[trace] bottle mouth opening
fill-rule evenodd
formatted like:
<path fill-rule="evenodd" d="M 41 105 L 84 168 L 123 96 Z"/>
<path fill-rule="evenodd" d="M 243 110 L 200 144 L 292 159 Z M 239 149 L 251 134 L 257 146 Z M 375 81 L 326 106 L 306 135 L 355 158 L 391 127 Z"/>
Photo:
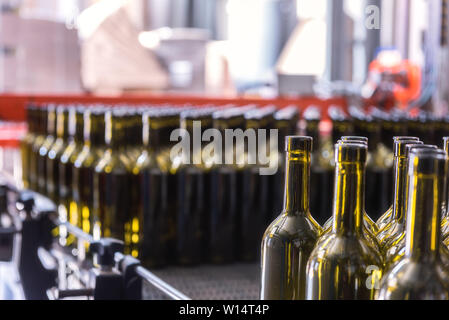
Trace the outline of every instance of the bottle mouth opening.
<path fill-rule="evenodd" d="M 362 141 L 368 143 L 368 138 L 363 136 L 342 136 L 340 140 L 345 141 Z"/>
<path fill-rule="evenodd" d="M 313 143 L 313 138 L 308 136 L 289 136 L 285 137 L 285 151 L 291 153 L 301 153 L 310 152 L 312 151 Z"/>
<path fill-rule="evenodd" d="M 397 157 L 401 157 L 406 155 L 406 147 L 409 146 L 416 146 L 418 147 L 424 145 L 422 141 L 410 140 L 396 140 L 394 143 L 394 156 Z"/>
<path fill-rule="evenodd" d="M 409 168 L 408 175 L 423 174 L 436 175 L 442 177 L 446 175 L 447 167 L 447 162 L 448 158 L 445 151 L 438 149 L 413 149 L 411 152 L 409 162 Z"/>
<path fill-rule="evenodd" d="M 366 162 L 367 156 L 367 145 L 363 143 L 359 142 L 350 142 L 344 141 L 335 145 L 335 160 L 337 163 L 354 162 L 362 162 L 362 163 Z"/>

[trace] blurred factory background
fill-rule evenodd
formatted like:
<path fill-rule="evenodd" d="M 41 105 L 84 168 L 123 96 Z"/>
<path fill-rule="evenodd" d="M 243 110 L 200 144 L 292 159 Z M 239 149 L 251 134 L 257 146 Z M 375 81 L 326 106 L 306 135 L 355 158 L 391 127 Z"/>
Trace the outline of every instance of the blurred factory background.
<path fill-rule="evenodd" d="M 286 96 L 290 97 L 319 95 L 324 96 L 344 95 L 355 99 L 374 97 L 381 87 L 399 81 L 383 77 L 381 86 L 378 75 L 385 74 L 385 68 L 399 68 L 410 85 L 395 97 L 402 106 L 425 104 L 432 97 L 430 107 L 444 113 L 446 106 L 447 43 L 445 1 L 433 0 L 153 0 L 53 0 L 2 0 L 1 4 L 0 27 L 0 92 L 43 94 L 94 93 L 109 94 L 163 92 L 223 96 L 252 95 L 264 97 Z"/>

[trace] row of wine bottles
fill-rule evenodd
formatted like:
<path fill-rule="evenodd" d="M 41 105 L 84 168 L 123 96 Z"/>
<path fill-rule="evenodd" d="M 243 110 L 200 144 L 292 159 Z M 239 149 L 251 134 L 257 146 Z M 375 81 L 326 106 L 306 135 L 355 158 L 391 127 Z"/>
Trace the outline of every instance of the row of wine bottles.
<path fill-rule="evenodd" d="M 281 142 L 285 136 L 296 134 L 299 115 L 296 105 L 277 110 L 274 106 L 259 107 L 208 106 L 199 108 L 185 106 L 108 106 L 50 105 L 30 105 L 27 109 L 28 132 L 22 142 L 23 182 L 26 187 L 48 196 L 58 204 L 61 220 L 70 222 L 95 237 L 112 237 L 125 240 L 125 252 L 141 259 L 147 267 L 160 267 L 171 264 L 226 263 L 237 261 L 256 262 L 260 255 L 260 239 L 266 227 L 282 207 L 283 160 L 276 175 L 259 175 L 259 164 L 240 163 L 220 164 L 203 155 L 199 161 L 181 161 L 171 156 L 171 151 L 178 141 L 169 139 L 174 130 L 182 127 L 192 137 L 196 136 L 194 122 L 200 122 L 200 137 L 209 129 L 213 128 L 224 134 L 226 130 L 249 129 L 278 129 L 278 137 Z M 60 228 L 59 237 L 62 245 L 74 246 L 77 239 Z M 269 151 L 270 157 L 283 156 L 282 149 Z M 195 141 L 189 141 L 193 151 L 189 153 L 190 160 L 195 158 Z M 206 142 L 200 141 L 199 152 L 206 147 Z M 257 145 L 270 142 L 257 140 Z M 233 149 L 238 149 L 236 138 Z"/>
<path fill-rule="evenodd" d="M 375 222 L 365 212 L 365 188 L 367 160 L 370 156 L 368 138 L 361 136 L 343 136 L 334 145 L 335 174 L 332 217 L 321 227 L 310 214 L 309 196 L 312 138 L 305 136 L 289 136 L 285 142 L 286 162 L 284 200 L 283 210 L 267 229 L 262 239 L 261 276 L 261 299 L 305 299 L 312 300 L 347 299 L 449 299 L 449 214 L 447 209 L 448 191 L 447 185 L 449 138 L 443 137 L 443 150 L 434 145 L 424 144 L 419 138 L 410 136 L 397 136 L 393 138 L 393 199 L 391 207 Z"/>
<path fill-rule="evenodd" d="M 449 131 L 449 117 L 439 117 L 422 110 L 418 113 L 413 115 L 402 110 L 394 109 L 388 113 L 372 106 L 368 111 L 353 107 L 349 107 L 347 113 L 337 106 L 332 106 L 327 110 L 327 114 L 323 114 L 320 108 L 315 106 L 308 106 L 302 116 L 304 124 L 302 134 L 310 136 L 314 139 L 314 150 L 312 155 L 311 174 L 311 186 L 310 203 L 311 211 L 316 221 L 322 224 L 327 220 L 332 209 L 334 168 L 334 145 L 342 136 L 355 135 L 369 138 L 369 154 L 366 170 L 366 210 L 372 219 L 376 220 L 385 212 L 392 202 L 393 168 L 393 150 L 391 142 L 394 136 L 418 136 L 426 143 L 433 144 L 439 144 L 442 139 Z M 329 134 L 320 134 L 319 125 L 324 118 L 332 120 L 332 128 Z"/>

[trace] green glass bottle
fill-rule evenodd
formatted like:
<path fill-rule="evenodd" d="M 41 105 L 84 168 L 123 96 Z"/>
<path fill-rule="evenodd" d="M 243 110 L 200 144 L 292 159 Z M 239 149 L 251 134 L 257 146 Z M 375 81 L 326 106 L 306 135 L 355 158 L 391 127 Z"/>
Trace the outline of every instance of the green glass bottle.
<path fill-rule="evenodd" d="M 143 149 L 133 165 L 132 173 L 133 185 L 139 186 L 136 190 L 137 211 L 131 214 L 131 229 L 126 231 L 128 234 L 124 237 L 130 240 L 131 250 L 147 267 L 161 267 L 167 265 L 168 247 L 168 243 L 165 236 L 168 231 L 167 207 L 160 197 L 160 190 L 164 187 L 166 179 L 162 179 L 163 175 L 159 170 L 156 158 L 156 151 L 159 150 L 159 143 L 156 132 L 159 127 L 159 115 L 163 119 L 163 110 L 154 107 L 142 109 L 142 141 Z"/>
<path fill-rule="evenodd" d="M 378 231 L 377 225 L 374 222 L 364 210 L 363 218 L 364 224 L 364 226 L 370 239 L 374 238 Z M 368 138 L 359 136 L 345 136 L 341 137 L 341 142 L 357 143 L 361 143 L 367 146 L 368 146 Z M 333 222 L 333 216 L 331 216 L 326 222 L 323 227 L 325 233 L 329 232 L 332 228 Z M 377 243 L 377 241 L 373 241 L 373 243 Z"/>
<path fill-rule="evenodd" d="M 211 171 L 213 160 L 205 150 L 206 142 L 200 144 L 192 143 L 190 154 L 181 155 L 183 159 L 178 171 L 178 200 L 177 229 L 177 251 L 178 263 L 185 265 L 194 265 L 208 260 L 209 229 L 210 221 L 211 204 L 210 200 L 211 180 Z M 181 127 L 191 139 L 198 135 L 202 137 L 205 132 L 213 126 L 213 114 L 218 108 L 207 107 L 196 110 L 191 110 L 181 113 Z"/>
<path fill-rule="evenodd" d="M 444 211 L 442 215 L 441 228 L 441 237 L 443 241 L 449 249 L 448 243 L 449 245 L 449 211 L 448 206 L 449 196 L 446 192 L 446 208 L 445 213 Z M 443 146 L 444 150 L 448 155 L 449 157 L 449 137 L 443 137 Z M 447 184 L 446 189 L 449 193 L 449 179 L 447 179 Z"/>
<path fill-rule="evenodd" d="M 405 257 L 390 271 L 386 273 L 380 287 L 378 299 L 387 300 L 449 300 L 449 275 L 442 265 L 440 254 L 440 225 L 441 213 L 445 199 L 445 189 L 447 169 L 447 157 L 445 153 L 435 151 L 421 152 L 415 149 L 410 156 L 408 173 L 409 177 L 408 203 L 407 212 L 406 250 Z"/>
<path fill-rule="evenodd" d="M 260 240 L 267 226 L 267 217 L 271 214 L 267 202 L 270 197 L 269 192 L 270 175 L 261 175 L 259 171 L 262 166 L 259 160 L 258 154 L 251 152 L 244 153 L 245 159 L 245 167 L 243 171 L 243 209 L 241 213 L 240 228 L 242 242 L 240 244 L 241 248 L 239 257 L 242 261 L 249 262 L 257 261 L 260 257 Z M 258 148 L 265 147 L 265 154 L 269 156 L 271 155 L 269 138 L 270 139 L 269 129 L 272 129 L 274 122 L 274 114 L 276 109 L 273 105 L 248 111 L 245 115 L 246 125 L 246 130 L 250 129 L 255 131 L 256 141 Z M 268 130 L 266 137 L 266 141 L 259 140 L 259 136 L 257 130 L 262 129 Z M 251 146 L 249 142 L 246 145 L 248 151 Z M 257 153 L 263 153 L 260 148 Z"/>
<path fill-rule="evenodd" d="M 388 243 L 385 243 L 383 247 L 383 251 L 385 255 L 385 270 L 389 270 L 400 261 L 403 257 L 405 253 L 406 245 L 406 230 L 404 229 L 396 234 L 389 239 Z M 408 200 L 409 184 L 410 182 L 408 173 L 410 164 L 409 160 L 412 150 L 419 150 L 423 152 L 430 149 L 430 153 L 438 148 L 432 145 L 416 144 L 406 144 L 405 147 L 405 152 L 406 164 L 404 180 L 404 191 L 403 200 L 404 202 L 403 207 L 403 211 L 407 212 L 408 208 Z M 405 225 L 407 224 L 407 221 L 404 221 Z"/>
<path fill-rule="evenodd" d="M 309 209 L 309 198 L 310 160 L 312 148 L 312 137 L 290 136 L 285 138 L 286 161 L 284 199 L 284 207 L 279 217 L 274 220 L 265 232 L 262 239 L 261 272 L 261 286 L 260 297 L 264 300 L 304 300 L 306 293 L 305 289 L 307 261 L 321 232 L 321 228 L 311 215 Z"/>
<path fill-rule="evenodd" d="M 297 134 L 298 130 L 299 114 L 298 106 L 292 105 L 293 106 L 288 106 L 277 111 L 274 115 L 275 124 L 274 125 L 278 132 L 278 150 L 274 156 L 277 157 L 278 169 L 276 173 L 271 178 L 272 182 L 269 184 L 271 185 L 270 192 L 273 198 L 270 210 L 272 214 L 267 222 L 269 223 L 278 216 L 283 208 L 283 199 L 284 197 L 283 190 L 285 175 L 285 158 L 284 145 L 285 137 Z"/>
<path fill-rule="evenodd" d="M 241 226 L 241 216 L 244 202 L 243 189 L 244 164 L 239 164 L 237 158 L 242 155 L 236 152 L 240 148 L 237 144 L 244 143 L 236 140 L 233 144 L 233 159 L 232 163 L 226 163 L 226 154 L 222 154 L 222 158 L 215 160 L 211 169 L 211 181 L 210 200 L 212 204 L 210 208 L 209 243 L 209 261 L 214 264 L 231 263 L 240 257 L 242 239 Z M 245 129 L 245 121 L 244 114 L 250 110 L 254 109 L 253 105 L 241 107 L 232 107 L 214 112 L 213 117 L 213 126 L 220 132 L 222 137 L 225 137 L 225 130 Z"/>
<path fill-rule="evenodd" d="M 304 135 L 313 137 L 314 145 L 314 149 L 312 155 L 310 184 L 311 182 L 310 205 L 311 213 L 318 223 L 323 224 L 329 219 L 332 206 L 332 186 L 333 174 L 332 151 L 332 144 L 330 140 L 323 139 L 323 138 L 320 132 L 320 126 L 322 115 L 319 107 L 312 105 L 306 108 L 303 114 L 303 118 L 305 121 L 305 126 Z"/>
<path fill-rule="evenodd" d="M 349 143 L 338 143 L 335 148 L 335 155 L 336 169 L 334 195 L 333 225 L 332 232 L 323 236 L 317 243 L 310 257 L 307 265 L 306 298 L 309 300 L 374 299 L 376 291 L 375 283 L 380 277 L 382 270 L 382 261 L 380 256 L 368 241 L 363 230 L 363 224 L 365 181 L 365 170 L 367 154 L 367 146 L 363 144 Z"/>
<path fill-rule="evenodd" d="M 28 128 L 26 135 L 23 138 L 20 143 L 21 156 L 22 166 L 22 182 L 24 188 L 30 188 L 30 159 L 34 142 L 39 133 L 38 128 L 39 124 L 38 113 L 37 107 L 33 104 L 28 104 L 26 108 L 26 120 Z"/>
<path fill-rule="evenodd" d="M 386 225 L 392 221 L 393 213 L 393 203 L 384 214 L 383 213 L 376 222 L 376 224 L 378 228 L 378 230 L 382 230 Z M 394 156 L 393 163 L 393 182 L 392 182 L 394 186 L 393 189 L 395 192 L 395 184 L 397 181 L 397 177 L 400 171 L 400 169 L 398 172 L 398 166 L 400 161 L 395 157 Z M 408 140 L 419 141 L 419 138 L 415 137 L 405 136 L 395 136 L 397 137 L 393 137 L 393 143 L 398 140 Z M 393 198 L 394 200 L 394 196 L 393 194 Z"/>
<path fill-rule="evenodd" d="M 37 134 L 31 146 L 31 151 L 29 155 L 29 187 L 31 190 L 38 191 L 38 161 L 39 151 L 47 136 L 48 110 L 46 105 L 39 105 L 36 109 L 36 128 Z"/>
<path fill-rule="evenodd" d="M 83 231 L 94 236 L 94 239 L 100 239 L 100 233 L 99 218 L 94 216 L 94 171 L 96 166 L 104 154 L 105 146 L 105 113 L 107 109 L 105 107 L 95 106 L 85 110 L 83 118 L 83 144 L 82 149 L 78 152 L 75 160 L 73 164 L 72 173 L 73 176 L 72 183 L 78 218 L 76 223 Z"/>
<path fill-rule="evenodd" d="M 132 256 L 138 256 L 146 267 L 153 268 L 159 268 L 176 261 L 176 228 L 177 206 L 177 171 L 180 165 L 171 161 L 170 152 L 175 142 L 169 140 L 173 130 L 179 128 L 180 118 L 180 113 L 188 108 L 181 107 L 173 108 L 160 108 L 150 107 L 142 115 L 142 122 L 143 128 L 142 141 L 145 147 L 132 168 L 132 178 L 140 187 L 138 191 L 138 214 L 131 214 L 132 220 L 130 238 L 134 244 L 133 238 L 137 241 L 131 252 Z"/>
<path fill-rule="evenodd" d="M 47 169 L 47 189 L 48 197 L 54 201 L 55 203 L 59 205 L 59 188 L 60 190 L 59 181 L 59 165 L 60 159 L 63 153 L 67 146 L 68 140 L 68 120 L 69 113 L 67 108 L 63 106 L 58 106 L 56 112 L 56 139 L 53 145 L 49 151 L 47 157 Z"/>
<path fill-rule="evenodd" d="M 47 135 L 44 141 L 40 147 L 38 152 L 37 159 L 37 191 L 43 195 L 47 195 L 47 155 L 49 151 L 54 143 L 56 139 L 56 106 L 51 103 L 48 107 L 47 116 Z"/>
<path fill-rule="evenodd" d="M 393 205 L 391 219 L 376 235 L 382 250 L 390 246 L 389 242 L 398 234 L 404 232 L 405 228 L 405 212 L 406 201 L 405 199 L 406 193 L 405 189 L 406 185 L 406 176 L 407 162 L 408 160 L 405 155 L 405 149 L 407 145 L 422 145 L 422 142 L 414 140 L 400 140 L 398 139 L 394 141 L 394 169 L 395 167 L 394 176 L 394 188 Z"/>
<path fill-rule="evenodd" d="M 77 106 L 73 108 L 73 113 L 74 121 L 72 121 L 72 126 L 74 126 L 74 134 L 61 159 L 60 174 L 63 176 L 62 181 L 64 185 L 63 189 L 68 191 L 66 197 L 69 201 L 68 214 L 68 221 L 72 224 L 79 227 L 81 219 L 81 209 L 79 205 L 79 195 L 78 191 L 79 179 L 75 169 L 75 162 L 80 154 L 86 146 L 85 141 L 85 133 L 90 132 L 90 115 L 89 108 L 82 106 Z M 70 244 L 74 241 L 74 237 L 71 234 L 69 240 Z"/>
<path fill-rule="evenodd" d="M 77 106 L 71 106 L 69 109 L 69 142 L 61 157 L 59 169 L 60 185 L 60 194 L 61 208 L 60 213 L 64 214 L 65 213 L 67 217 L 67 221 L 76 226 L 79 226 L 80 215 L 78 209 L 79 198 L 75 188 L 77 179 L 75 179 L 73 169 L 76 160 L 83 147 L 84 137 L 84 130 L 85 126 L 84 119 L 85 107 Z M 73 235 L 69 235 L 67 241 L 68 245 L 73 243 L 75 239 Z M 88 127 L 89 122 L 86 122 L 86 130 Z"/>
<path fill-rule="evenodd" d="M 94 223 L 99 223 L 101 233 L 101 237 L 113 237 L 123 241 L 125 237 L 125 225 L 128 221 L 132 204 L 131 191 L 131 183 L 132 161 L 126 152 L 126 141 L 127 141 L 124 118 L 127 112 L 122 109 L 117 107 L 105 112 L 105 139 L 106 147 L 104 153 L 95 167 L 94 176 L 94 188 L 93 219 L 99 219 Z M 124 252 L 130 254 L 130 252 Z"/>

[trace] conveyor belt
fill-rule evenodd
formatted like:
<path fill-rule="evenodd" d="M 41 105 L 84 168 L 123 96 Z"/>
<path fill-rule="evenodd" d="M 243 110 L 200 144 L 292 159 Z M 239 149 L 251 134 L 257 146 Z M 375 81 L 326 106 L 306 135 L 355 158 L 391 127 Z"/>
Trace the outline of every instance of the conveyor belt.
<path fill-rule="evenodd" d="M 211 300 L 235 300 L 258 299 L 259 295 L 259 283 L 260 273 L 258 264 L 232 264 L 223 266 L 209 265 L 190 267 L 171 267 L 159 270 L 152 270 L 152 272 L 163 280 L 194 300 L 198 299 Z M 143 291 L 143 298 L 149 300 L 162 300 L 169 299 L 159 291 L 146 282 L 144 282 Z"/>

